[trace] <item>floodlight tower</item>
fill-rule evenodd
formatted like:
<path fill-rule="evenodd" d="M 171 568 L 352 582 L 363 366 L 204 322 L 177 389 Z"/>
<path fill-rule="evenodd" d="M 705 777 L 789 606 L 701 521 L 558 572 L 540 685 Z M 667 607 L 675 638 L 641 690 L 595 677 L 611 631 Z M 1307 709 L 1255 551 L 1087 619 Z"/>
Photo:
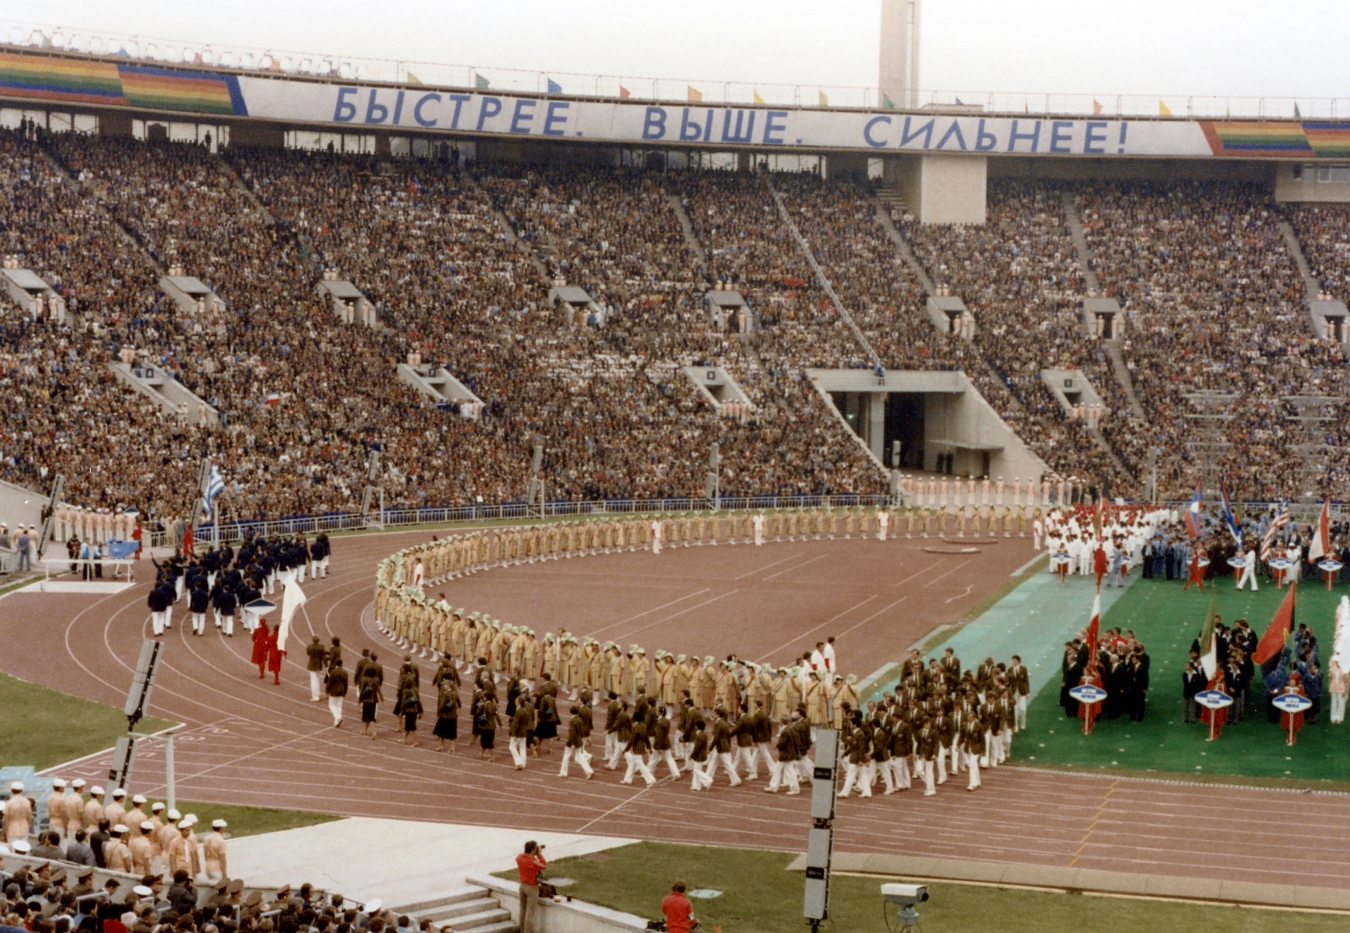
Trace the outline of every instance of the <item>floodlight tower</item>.
<path fill-rule="evenodd" d="M 882 0 L 880 39 L 879 105 L 905 109 L 918 107 L 919 78 L 920 0 Z"/>

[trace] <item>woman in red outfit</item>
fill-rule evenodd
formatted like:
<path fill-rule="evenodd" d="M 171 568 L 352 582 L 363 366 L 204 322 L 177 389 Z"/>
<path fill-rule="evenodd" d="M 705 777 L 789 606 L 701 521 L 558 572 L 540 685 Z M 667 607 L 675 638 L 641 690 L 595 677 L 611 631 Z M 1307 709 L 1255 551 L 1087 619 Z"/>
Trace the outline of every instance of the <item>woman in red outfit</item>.
<path fill-rule="evenodd" d="M 1220 736 L 1222 728 L 1226 723 L 1227 708 L 1215 709 L 1201 706 L 1201 721 L 1211 726 L 1210 737 L 1206 740 L 1213 740 Z M 1208 681 L 1207 690 L 1218 691 L 1227 694 L 1226 678 L 1222 667 L 1216 667 L 1215 673 Z"/>
<path fill-rule="evenodd" d="M 253 664 L 258 666 L 260 679 L 264 678 L 269 655 L 268 644 L 270 629 L 265 619 L 259 618 L 257 627 L 254 631 L 252 637 L 253 646 L 251 659 Z"/>
<path fill-rule="evenodd" d="M 274 673 L 274 684 L 280 685 L 279 674 L 281 669 L 282 659 L 286 653 L 284 650 L 280 649 L 278 644 L 279 628 L 271 631 L 266 640 L 267 654 L 267 670 Z"/>

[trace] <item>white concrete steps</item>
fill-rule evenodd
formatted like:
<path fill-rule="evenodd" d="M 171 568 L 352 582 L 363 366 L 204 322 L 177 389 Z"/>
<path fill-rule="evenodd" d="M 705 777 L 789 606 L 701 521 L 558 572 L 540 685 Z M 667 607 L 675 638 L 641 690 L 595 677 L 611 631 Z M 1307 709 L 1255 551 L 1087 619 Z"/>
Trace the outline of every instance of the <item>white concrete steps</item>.
<path fill-rule="evenodd" d="M 386 908 L 398 914 L 406 914 L 419 924 L 423 920 L 429 920 L 438 925 L 450 923 L 458 933 L 514 933 L 519 929 L 509 911 L 503 907 L 497 897 L 486 889 L 477 885 L 464 885 L 416 901 Z"/>

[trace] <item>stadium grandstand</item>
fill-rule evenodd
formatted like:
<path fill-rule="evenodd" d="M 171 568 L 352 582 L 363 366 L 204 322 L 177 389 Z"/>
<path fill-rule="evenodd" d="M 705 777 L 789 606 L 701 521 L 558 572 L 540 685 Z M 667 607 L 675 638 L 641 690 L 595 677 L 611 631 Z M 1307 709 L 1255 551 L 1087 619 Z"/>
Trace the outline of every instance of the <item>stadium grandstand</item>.
<path fill-rule="evenodd" d="M 949 929 L 982 929 L 1017 896 L 1052 929 L 1101 930 L 1227 923 L 1232 905 L 1287 910 L 1288 931 L 1332 929 L 1350 909 L 1344 846 L 1296 847 L 1289 835 L 1350 832 L 1350 769 L 1337 739 L 1350 678 L 1347 380 L 1350 373 L 1350 121 L 1225 111 L 1149 100 L 920 95 L 918 0 L 883 0 L 879 83 L 864 89 L 723 85 L 721 96 L 655 79 L 556 80 L 543 74 L 279 53 L 0 24 L 0 700 L 43 736 L 0 731 L 0 933 L 431 933 L 614 933 L 658 916 L 680 933 L 691 910 L 717 931 L 872 926 L 878 901 L 911 929 L 927 896 L 896 880 L 932 883 Z M 1117 927 L 1054 899 L 1085 891 L 1133 905 Z"/>

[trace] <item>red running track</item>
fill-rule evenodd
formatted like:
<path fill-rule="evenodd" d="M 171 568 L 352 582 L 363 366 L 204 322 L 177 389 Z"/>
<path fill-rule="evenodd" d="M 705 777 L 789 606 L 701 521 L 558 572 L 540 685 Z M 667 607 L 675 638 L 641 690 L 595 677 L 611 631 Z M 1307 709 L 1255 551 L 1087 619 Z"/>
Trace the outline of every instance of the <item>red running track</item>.
<path fill-rule="evenodd" d="M 311 633 L 342 636 L 348 659 L 371 646 L 393 670 L 398 652 L 375 630 L 370 612 L 374 566 L 382 556 L 430 535 L 415 532 L 337 539 L 330 578 L 304 586 L 309 597 L 279 688 L 257 678 L 246 635 L 185 637 L 183 605 L 178 607 L 152 704 L 154 714 L 186 723 L 175 744 L 178 795 L 183 799 L 322 810 L 342 814 L 442 821 L 802 851 L 809 825 L 808 799 L 763 794 L 764 779 L 732 790 L 723 780 L 701 796 L 667 777 L 650 790 L 621 786 L 617 774 L 601 770 L 592 782 L 557 777 L 557 753 L 515 772 L 503 747 L 497 763 L 480 762 L 462 747 L 456 755 L 403 747 L 390 739 L 394 720 L 384 711 L 381 739 L 360 738 L 350 723 L 335 731 L 325 705 L 310 702 L 301 648 Z M 590 557 L 495 570 L 440 586 L 451 602 L 546 631 L 565 624 L 572 632 L 678 652 L 739 656 L 786 662 L 826 634 L 837 634 L 841 669 L 865 674 L 898 657 L 909 644 L 978 603 L 1032 555 L 1026 541 L 1005 539 L 975 555 L 927 554 L 920 541 L 900 539 L 709 547 Z M 1051 773 L 1007 766 L 985 772 L 983 789 L 967 794 L 962 775 L 928 799 L 915 792 L 840 801 L 835 828 L 838 851 L 893 853 L 1350 888 L 1350 797 Z M 0 643 L 23 646 L 0 655 L 0 668 L 17 676 L 105 702 L 121 705 L 148 621 L 144 584 L 114 596 L 18 593 L 0 599 Z M 151 746 L 138 755 L 132 789 L 148 794 L 163 793 L 162 751 Z M 56 769 L 63 777 L 102 780 L 107 774 L 105 753 Z M 434 745 L 427 716 L 420 738 Z"/>

